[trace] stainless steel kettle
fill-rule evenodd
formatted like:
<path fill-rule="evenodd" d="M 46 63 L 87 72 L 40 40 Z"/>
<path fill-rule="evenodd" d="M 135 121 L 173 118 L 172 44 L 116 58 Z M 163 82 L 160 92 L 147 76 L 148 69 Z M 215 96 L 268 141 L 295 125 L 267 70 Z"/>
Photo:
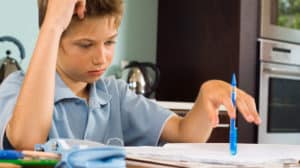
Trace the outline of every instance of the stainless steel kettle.
<path fill-rule="evenodd" d="M 10 57 L 11 51 L 12 50 L 7 49 L 5 54 L 7 56 L 0 60 L 0 83 L 11 73 L 18 70 L 21 70 L 21 68 L 18 62 L 15 58 Z M 25 51 L 23 46 L 20 41 L 13 37 L 9 36 L 4 36 L 0 37 L 0 42 L 10 42 L 16 45 L 19 50 L 21 60 L 23 60 L 25 57 Z"/>
<path fill-rule="evenodd" d="M 133 61 L 124 67 L 124 70 L 127 69 L 129 70 L 126 75 L 125 78 L 129 86 L 129 88 L 138 94 L 142 94 L 146 97 L 152 97 L 154 93 L 158 86 L 160 76 L 160 72 L 156 65 L 152 63 L 146 62 L 141 62 Z"/>

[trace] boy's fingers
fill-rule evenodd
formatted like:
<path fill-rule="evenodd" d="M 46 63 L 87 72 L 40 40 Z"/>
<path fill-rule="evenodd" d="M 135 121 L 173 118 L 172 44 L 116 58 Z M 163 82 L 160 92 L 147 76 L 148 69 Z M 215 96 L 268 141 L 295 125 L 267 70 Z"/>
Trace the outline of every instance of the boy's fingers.
<path fill-rule="evenodd" d="M 255 101 L 252 97 L 240 90 L 239 89 L 237 100 L 237 105 L 239 110 L 247 121 L 250 122 L 256 122 L 254 123 L 259 124 L 260 122 L 260 118 L 257 112 L 256 107 Z"/>
<path fill-rule="evenodd" d="M 205 108 L 205 111 L 207 111 L 210 113 L 208 114 L 209 118 L 210 122 L 211 122 L 211 126 L 215 128 L 219 123 L 218 112 L 213 105 L 214 104 L 208 103 L 207 104 Z"/>
<path fill-rule="evenodd" d="M 211 123 L 213 128 L 217 127 L 219 123 L 219 120 L 218 111 L 216 111 L 212 114 L 211 115 L 210 119 L 211 117 Z"/>
<path fill-rule="evenodd" d="M 249 96 L 248 106 L 251 114 L 252 115 L 254 120 L 253 120 L 256 124 L 260 124 L 261 121 L 256 108 L 255 100 L 251 97 Z"/>
<path fill-rule="evenodd" d="M 256 108 L 255 101 L 252 97 L 250 100 L 250 105 L 252 108 L 250 110 L 254 119 L 254 123 L 258 125 L 259 124 L 261 123 L 261 120 L 259 116 Z"/>
<path fill-rule="evenodd" d="M 78 0 L 76 4 L 75 12 L 81 20 L 82 19 L 84 18 L 84 14 L 86 9 L 86 0 Z"/>
<path fill-rule="evenodd" d="M 230 97 L 227 97 L 223 98 L 221 105 L 222 104 L 223 104 L 227 110 L 227 112 L 230 118 L 236 118 L 236 111 L 234 107 Z"/>
<path fill-rule="evenodd" d="M 242 112 L 243 117 L 249 122 L 253 122 L 254 119 L 252 115 L 249 111 L 249 109 L 247 103 L 241 98 L 240 97 L 237 101 L 237 106 L 240 112 L 241 114 Z"/>

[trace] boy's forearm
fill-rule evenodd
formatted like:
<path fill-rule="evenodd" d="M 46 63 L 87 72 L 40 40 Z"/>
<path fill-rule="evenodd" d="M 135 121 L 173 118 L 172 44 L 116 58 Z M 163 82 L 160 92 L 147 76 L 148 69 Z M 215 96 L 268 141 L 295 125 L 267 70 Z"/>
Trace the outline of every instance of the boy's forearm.
<path fill-rule="evenodd" d="M 51 127 L 54 99 L 55 75 L 55 70 L 60 37 L 62 33 L 62 31 L 55 28 L 56 27 L 42 26 L 38 39 L 37 44 L 30 62 L 29 68 L 25 76 L 13 114 L 6 130 L 8 138 L 14 147 L 18 149 L 32 149 L 36 143 L 43 143 L 47 137 Z"/>

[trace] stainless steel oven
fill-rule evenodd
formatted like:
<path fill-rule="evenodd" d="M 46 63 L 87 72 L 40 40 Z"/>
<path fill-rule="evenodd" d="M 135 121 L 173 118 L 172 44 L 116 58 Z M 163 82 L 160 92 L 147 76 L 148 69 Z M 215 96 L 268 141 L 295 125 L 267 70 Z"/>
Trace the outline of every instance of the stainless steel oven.
<path fill-rule="evenodd" d="M 260 76 L 259 99 L 259 111 L 262 119 L 262 123 L 259 127 L 258 134 L 258 143 L 273 143 L 296 144 L 300 144 L 300 45 L 296 45 L 269 40 L 260 39 Z"/>
<path fill-rule="evenodd" d="M 296 43 L 300 43 L 300 0 L 261 0 L 261 37 L 265 38 L 278 40 Z"/>

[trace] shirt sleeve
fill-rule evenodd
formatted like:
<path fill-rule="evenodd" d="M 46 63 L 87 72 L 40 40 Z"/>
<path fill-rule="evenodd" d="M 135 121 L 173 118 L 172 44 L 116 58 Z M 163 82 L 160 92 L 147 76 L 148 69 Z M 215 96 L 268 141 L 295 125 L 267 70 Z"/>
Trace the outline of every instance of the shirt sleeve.
<path fill-rule="evenodd" d="M 1 83 L 0 88 L 0 137 L 0 149 L 4 149 L 4 144 L 5 134 L 5 130 L 8 123 L 12 115 L 16 102 L 23 77 L 24 76 L 22 72 L 18 71 L 19 72 L 15 72 L 10 75 Z"/>
<path fill-rule="evenodd" d="M 160 106 L 152 100 L 148 99 L 141 95 L 136 94 L 129 89 L 126 83 L 122 85 L 123 89 L 120 89 L 121 93 L 121 103 L 122 123 L 124 138 L 125 145 L 130 146 L 136 146 L 145 145 L 154 146 L 159 145 L 159 140 L 163 129 L 165 124 L 170 117 L 176 114 L 171 111 Z"/>

